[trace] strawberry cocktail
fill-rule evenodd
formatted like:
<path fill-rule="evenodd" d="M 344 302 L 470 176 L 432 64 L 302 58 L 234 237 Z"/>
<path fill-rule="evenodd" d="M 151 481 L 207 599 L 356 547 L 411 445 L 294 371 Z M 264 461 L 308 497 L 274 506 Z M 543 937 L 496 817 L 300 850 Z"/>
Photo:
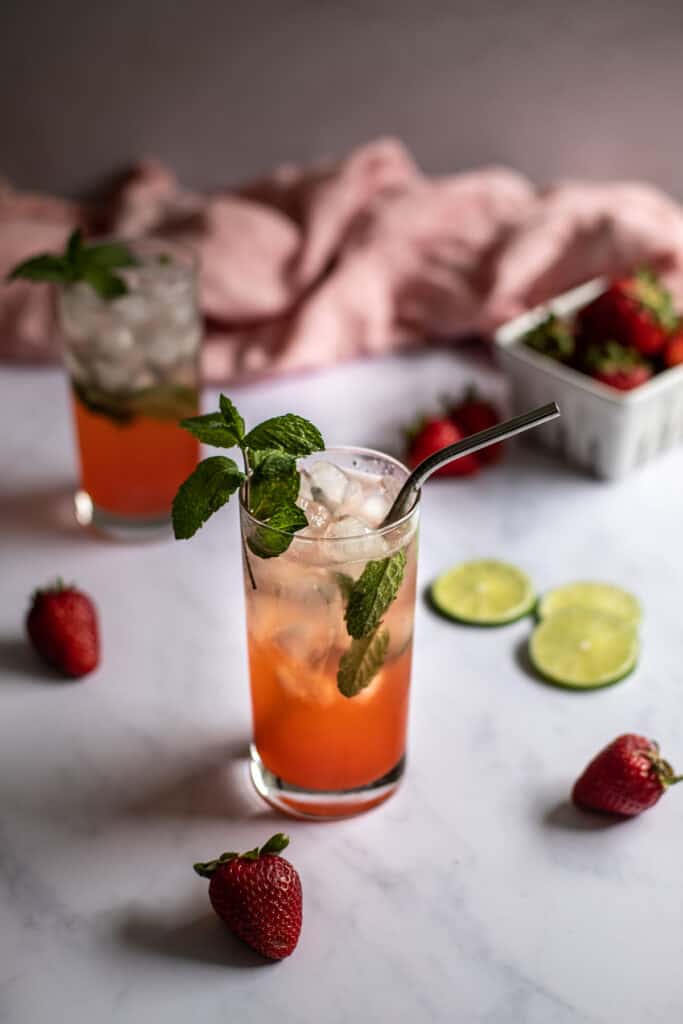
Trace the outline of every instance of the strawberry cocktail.
<path fill-rule="evenodd" d="M 196 266 L 193 257 L 180 247 L 159 241 L 84 243 L 79 231 L 73 233 L 63 254 L 42 254 L 15 268 L 12 276 L 51 281 L 58 285 L 57 309 L 66 366 L 71 379 L 72 400 L 79 455 L 81 488 L 75 500 L 78 518 L 113 534 L 136 535 L 168 527 L 170 504 L 180 483 L 195 466 L 199 455 L 197 440 L 178 427 L 178 420 L 198 412 L 198 352 L 201 330 L 196 291 Z"/>
<path fill-rule="evenodd" d="M 320 818 L 343 817 L 371 807 L 392 795 L 404 768 L 416 582 L 418 503 L 395 523 L 381 526 L 409 471 L 391 457 L 364 449 L 328 448 L 314 426 L 297 416 L 278 416 L 248 431 L 230 400 L 221 395 L 221 412 L 185 420 L 183 426 L 200 440 L 223 448 L 240 447 L 244 469 L 224 455 L 205 459 L 179 490 L 172 510 L 176 537 L 190 537 L 233 492 L 239 492 L 253 727 L 250 773 L 256 788 L 267 801 L 292 814 Z"/>

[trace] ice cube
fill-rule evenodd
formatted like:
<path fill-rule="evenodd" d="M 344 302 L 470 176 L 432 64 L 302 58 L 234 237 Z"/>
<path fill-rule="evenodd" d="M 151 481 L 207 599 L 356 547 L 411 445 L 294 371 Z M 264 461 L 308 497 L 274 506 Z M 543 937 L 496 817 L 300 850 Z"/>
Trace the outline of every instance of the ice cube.
<path fill-rule="evenodd" d="M 325 662 L 330 651 L 334 635 L 332 628 L 326 617 L 312 615 L 309 619 L 292 622 L 278 629 L 273 638 L 274 643 L 289 657 L 300 663 L 302 667 L 320 668 Z"/>
<path fill-rule="evenodd" d="M 334 676 L 324 672 L 325 665 L 332 648 L 335 634 L 331 624 L 326 618 L 318 617 L 307 621 L 291 623 L 277 631 L 273 639 L 283 656 L 274 660 L 275 670 L 279 683 L 291 696 L 304 701 L 319 704 L 327 704 L 334 700 L 335 694 Z"/>
<path fill-rule="evenodd" d="M 363 498 L 358 510 L 359 514 L 365 522 L 374 528 L 378 527 L 382 523 L 389 511 L 391 506 L 391 502 L 388 496 L 384 492 L 378 491 L 378 492 L 366 494 Z"/>
<path fill-rule="evenodd" d="M 306 507 L 301 502 L 312 501 L 313 499 L 310 475 L 304 468 L 300 472 L 300 486 L 297 502 L 302 508 Z"/>
<path fill-rule="evenodd" d="M 122 297 L 116 301 L 115 309 L 120 320 L 134 328 L 145 322 L 150 317 L 150 303 L 141 295 L 129 294 Z"/>
<path fill-rule="evenodd" d="M 327 557 L 332 561 L 340 563 L 373 560 L 385 557 L 387 550 L 386 544 L 382 536 L 373 532 L 364 521 L 352 516 L 346 516 L 332 522 L 325 532 L 325 546 Z"/>
<path fill-rule="evenodd" d="M 357 517 L 349 516 L 344 516 L 331 522 L 326 532 L 326 537 L 332 540 L 362 537 L 370 532 L 370 528 L 367 523 Z"/>
<path fill-rule="evenodd" d="M 98 356 L 114 361 L 120 357 L 125 359 L 131 355 L 135 346 L 135 339 L 130 328 L 124 325 L 113 323 L 106 326 L 98 332 L 94 342 Z"/>
<path fill-rule="evenodd" d="M 179 354 L 176 337 L 168 328 L 160 324 L 156 323 L 144 331 L 144 347 L 147 360 L 150 366 L 157 369 L 165 369 L 173 365 L 178 359 Z"/>
<path fill-rule="evenodd" d="M 313 464 L 309 470 L 312 495 L 315 500 L 323 504 L 333 513 L 343 504 L 348 482 L 346 474 L 338 467 L 331 463 L 322 460 Z"/>
<path fill-rule="evenodd" d="M 312 500 L 308 500 L 300 496 L 297 500 L 298 505 L 304 512 L 308 520 L 309 528 L 308 536 L 312 536 L 322 534 L 326 529 L 330 523 L 330 511 L 322 504 Z"/>
<path fill-rule="evenodd" d="M 116 391 L 131 388 L 139 364 L 131 364 L 126 360 L 113 361 L 105 359 L 94 359 L 90 365 L 90 371 L 98 386 L 104 391 Z"/>
<path fill-rule="evenodd" d="M 197 352 L 201 338 L 201 328 L 199 323 L 196 319 L 187 325 L 180 328 L 175 324 L 173 328 L 173 336 L 175 339 L 176 357 L 179 358 L 190 356 Z"/>
<path fill-rule="evenodd" d="M 107 322 L 109 311 L 109 307 L 91 287 L 84 282 L 77 282 L 60 293 L 60 313 L 61 327 L 68 340 L 79 342 L 86 341 L 98 333 L 103 324 Z"/>

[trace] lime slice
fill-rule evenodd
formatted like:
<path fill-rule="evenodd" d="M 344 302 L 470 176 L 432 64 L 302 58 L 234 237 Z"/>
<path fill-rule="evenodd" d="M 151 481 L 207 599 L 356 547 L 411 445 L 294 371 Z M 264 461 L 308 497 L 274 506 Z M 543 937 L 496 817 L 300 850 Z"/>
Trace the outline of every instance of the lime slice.
<path fill-rule="evenodd" d="M 469 624 L 490 626 L 507 624 L 529 614 L 535 605 L 535 593 L 531 582 L 527 575 L 515 566 L 494 560 L 479 560 L 462 563 L 442 575 L 432 584 L 430 592 L 432 601 L 438 610 L 449 617 Z"/>
<path fill-rule="evenodd" d="M 570 606 L 557 612 L 541 622 L 532 633 L 529 644 L 529 653 L 532 664 L 545 679 L 558 685 L 580 689 L 591 689 L 615 683 L 630 673 L 636 665 L 639 649 L 637 633 L 633 626 L 608 613 Z"/>
<path fill-rule="evenodd" d="M 537 612 L 539 619 L 543 620 L 561 610 L 572 607 L 581 608 L 590 611 L 598 611 L 610 614 L 635 627 L 641 620 L 641 609 L 638 601 L 632 594 L 618 587 L 609 584 L 590 582 L 577 582 L 553 589 L 544 595 L 539 602 Z"/>

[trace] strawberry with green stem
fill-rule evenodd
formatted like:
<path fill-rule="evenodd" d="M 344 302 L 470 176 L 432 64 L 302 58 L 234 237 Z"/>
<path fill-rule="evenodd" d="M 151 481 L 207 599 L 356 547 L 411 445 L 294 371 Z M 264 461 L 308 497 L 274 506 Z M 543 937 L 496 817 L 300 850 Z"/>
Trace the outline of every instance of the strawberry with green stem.
<path fill-rule="evenodd" d="M 270 838 L 261 848 L 255 848 L 243 854 L 229 852 L 212 861 L 196 863 L 193 868 L 200 876 L 210 879 L 209 898 L 214 910 L 236 936 L 267 959 L 280 960 L 290 955 L 297 945 L 302 925 L 302 889 L 299 875 L 291 863 L 280 855 L 290 842 L 286 835 L 279 833 Z"/>
<path fill-rule="evenodd" d="M 591 376 L 602 383 L 622 391 L 632 390 L 649 380 L 653 373 L 653 366 L 641 356 L 638 350 L 610 340 L 601 345 L 592 345 L 585 351 L 584 366 Z"/>
<path fill-rule="evenodd" d="M 662 758 L 656 742 L 635 734 L 623 734 L 613 741 L 592 760 L 574 785 L 572 792 L 572 801 L 580 807 L 626 817 L 634 816 L 653 806 L 671 786 L 683 780 L 683 776 L 675 774 L 670 764 Z"/>
<path fill-rule="evenodd" d="M 663 350 L 669 336 L 679 326 L 671 295 L 654 273 L 648 269 L 643 269 L 632 275 L 612 281 L 605 291 L 578 313 L 577 322 L 584 345 L 600 344 L 612 339 L 620 344 L 634 349 L 644 356 L 656 355 Z"/>

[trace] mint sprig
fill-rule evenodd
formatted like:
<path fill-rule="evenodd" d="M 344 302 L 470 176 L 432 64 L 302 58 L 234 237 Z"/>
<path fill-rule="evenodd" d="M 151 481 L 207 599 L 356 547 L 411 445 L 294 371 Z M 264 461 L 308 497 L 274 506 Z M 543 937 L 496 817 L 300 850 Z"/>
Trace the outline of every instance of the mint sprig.
<path fill-rule="evenodd" d="M 180 487 L 174 500 L 172 514 L 175 539 L 187 539 L 193 536 L 209 517 L 227 502 L 232 495 L 243 483 L 245 476 L 232 459 L 224 456 L 214 456 L 201 461 L 196 469 Z"/>
<path fill-rule="evenodd" d="M 354 638 L 349 649 L 340 659 L 337 677 L 338 688 L 342 695 L 348 698 L 355 696 L 370 684 L 383 665 L 389 645 L 389 632 L 385 629 L 379 629 L 362 638 Z"/>
<path fill-rule="evenodd" d="M 363 572 L 352 588 L 349 596 L 345 614 L 347 629 L 350 636 L 356 639 L 365 638 L 374 632 L 397 595 L 403 579 L 406 563 L 406 556 L 404 550 L 399 550 L 388 558 L 368 562 Z"/>
<path fill-rule="evenodd" d="M 313 424 L 299 416 L 292 414 L 287 414 L 264 421 L 254 428 L 244 437 L 244 444 L 251 449 L 261 451 L 274 449 L 283 451 L 295 457 L 302 457 L 324 449 L 324 442 L 321 433 Z"/>
<path fill-rule="evenodd" d="M 389 632 L 381 627 L 383 618 L 398 594 L 405 574 L 406 554 L 401 550 L 384 559 L 368 562 L 357 581 L 337 572 L 336 577 L 345 608 L 345 619 L 348 633 L 352 638 L 350 648 L 340 659 L 337 676 L 337 686 L 343 696 L 352 697 L 368 686 L 383 665 L 389 645 Z"/>
<path fill-rule="evenodd" d="M 114 271 L 136 265 L 137 261 L 126 245 L 114 242 L 85 245 L 81 229 L 77 229 L 70 235 L 63 254 L 40 254 L 16 265 L 7 276 L 8 281 L 22 278 L 37 282 L 48 282 L 66 285 L 85 280 L 102 298 L 113 299 L 127 293 L 128 288 L 124 279 Z"/>
<path fill-rule="evenodd" d="M 246 433 L 244 420 L 231 400 L 221 393 L 219 401 L 219 411 L 182 420 L 180 425 L 204 443 L 221 448 L 240 448 L 245 472 L 240 471 L 232 460 L 218 455 L 204 460 L 180 488 L 173 504 L 172 518 L 176 538 L 190 537 L 243 483 L 247 483 L 249 512 L 261 522 L 247 541 L 252 552 L 262 558 L 275 557 L 287 550 L 295 533 L 308 525 L 305 513 L 296 504 L 300 486 L 300 475 L 296 466 L 296 458 L 324 449 L 324 441 L 319 431 L 308 421 L 292 414 L 271 418 Z M 214 471 L 202 470 L 206 463 L 214 463 Z M 228 473 L 225 463 L 230 463 L 235 468 Z M 223 475 L 218 471 L 220 461 Z"/>

